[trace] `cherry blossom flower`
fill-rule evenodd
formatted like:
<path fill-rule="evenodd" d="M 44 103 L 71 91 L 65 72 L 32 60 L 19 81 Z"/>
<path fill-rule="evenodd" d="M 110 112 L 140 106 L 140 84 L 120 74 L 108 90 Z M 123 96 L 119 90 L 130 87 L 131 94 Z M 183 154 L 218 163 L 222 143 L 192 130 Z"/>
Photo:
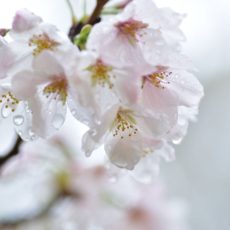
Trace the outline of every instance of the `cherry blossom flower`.
<path fill-rule="evenodd" d="M 19 72 L 13 76 L 12 81 L 12 90 L 16 96 L 18 98 L 22 101 L 27 101 L 32 114 L 32 131 L 37 135 L 44 138 L 51 135 L 56 131 L 64 124 L 67 107 L 67 103 L 69 96 L 69 89 L 71 86 L 68 81 L 68 78 L 72 75 L 71 68 L 71 52 L 68 53 L 69 60 L 66 56 L 65 61 L 68 61 L 68 65 L 63 65 L 50 51 L 44 52 L 35 59 L 33 65 L 33 71 L 26 71 Z"/>
<path fill-rule="evenodd" d="M 144 60 L 155 66 L 160 65 L 169 65 L 176 67 L 186 66 L 191 68 L 190 62 L 179 52 L 180 42 L 183 37 L 183 35 L 179 28 L 179 25 L 182 17 L 179 15 L 168 9 L 158 9 L 155 5 L 152 0 L 146 1 L 133 1 L 119 14 L 108 20 L 103 21 L 94 26 L 90 35 L 87 45 L 88 49 L 96 50 L 108 63 L 119 66 L 128 66 L 134 68 L 138 66 L 142 67 L 141 64 Z"/>
<path fill-rule="evenodd" d="M 170 130 L 170 123 L 160 123 L 158 116 L 154 117 L 154 114 L 136 109 L 126 108 L 118 104 L 110 108 L 102 117 L 98 122 L 93 125 L 83 138 L 83 149 L 87 156 L 90 156 L 93 151 L 101 145 L 105 143 L 105 150 L 110 160 L 117 166 L 122 168 L 133 169 L 140 159 L 149 154 L 150 154 L 161 147 L 162 142 L 161 138 Z"/>
<path fill-rule="evenodd" d="M 7 91 L 2 93 L 1 114 L 4 119 L 12 112 L 12 117 L 16 124 L 16 129 L 19 134 L 24 140 L 32 139 L 36 136 L 45 137 L 49 136 L 55 131 L 61 127 L 65 120 L 66 104 L 68 93 L 68 84 L 67 76 L 71 75 L 71 61 L 78 52 L 77 47 L 72 44 L 67 37 L 63 36 L 54 26 L 42 22 L 41 18 L 33 14 L 26 10 L 22 10 L 17 12 L 13 22 L 13 27 L 10 33 L 13 40 L 8 46 L 9 52 L 16 54 L 12 59 L 9 67 L 3 75 L 5 81 L 9 86 Z M 5 51 L 0 49 L 0 54 L 5 55 Z M 19 103 L 21 108 L 17 110 Z M 6 56 L 6 61 L 9 59 Z M 3 63 L 5 67 L 7 65 Z M 69 68 L 67 71 L 67 65 Z"/>

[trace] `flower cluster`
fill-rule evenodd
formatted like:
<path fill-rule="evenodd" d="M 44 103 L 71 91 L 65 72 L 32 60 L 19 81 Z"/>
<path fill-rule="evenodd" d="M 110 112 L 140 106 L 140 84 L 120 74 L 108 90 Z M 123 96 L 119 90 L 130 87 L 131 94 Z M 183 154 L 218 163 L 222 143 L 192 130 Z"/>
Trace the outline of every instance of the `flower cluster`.
<path fill-rule="evenodd" d="M 62 141 L 58 137 L 49 142 L 41 141 L 41 140 L 24 144 L 21 149 L 21 154 L 16 157 L 5 165 L 2 176 L 0 180 L 0 198 L 1 202 L 0 213 L 0 227 L 2 230 L 9 229 L 13 230 L 48 229 L 52 230 L 59 229 L 91 230 L 95 229 L 130 230 L 186 230 L 183 221 L 184 213 L 183 208 L 179 203 L 172 200 L 167 197 L 164 189 L 159 181 L 151 185 L 145 185 L 138 183 L 128 176 L 117 179 L 116 184 L 112 179 L 108 170 L 102 166 L 85 167 L 77 160 L 71 149 Z M 120 189 L 125 186 L 127 189 Z"/>
<path fill-rule="evenodd" d="M 82 141 L 82 148 L 87 156 L 91 155 L 94 150 L 103 144 L 106 153 L 111 162 L 120 168 L 133 169 L 141 159 L 158 158 L 162 156 L 170 160 L 173 156 L 172 143 L 178 143 L 185 135 L 189 120 L 194 119 L 200 100 L 203 95 L 203 88 L 193 74 L 195 70 L 188 59 L 181 52 L 181 42 L 185 39 L 179 27 L 183 17 L 169 9 L 156 7 L 152 0 L 133 0 L 126 3 L 117 15 L 104 18 L 93 26 L 83 46 L 76 46 L 54 26 L 43 22 L 41 18 L 24 9 L 17 12 L 13 21 L 12 28 L 5 38 L 1 37 L 0 50 L 0 103 L 1 117 L 12 119 L 19 135 L 26 140 L 32 140 L 38 137 L 46 138 L 51 135 L 63 125 L 68 107 L 76 119 L 86 124 L 89 128 Z"/>

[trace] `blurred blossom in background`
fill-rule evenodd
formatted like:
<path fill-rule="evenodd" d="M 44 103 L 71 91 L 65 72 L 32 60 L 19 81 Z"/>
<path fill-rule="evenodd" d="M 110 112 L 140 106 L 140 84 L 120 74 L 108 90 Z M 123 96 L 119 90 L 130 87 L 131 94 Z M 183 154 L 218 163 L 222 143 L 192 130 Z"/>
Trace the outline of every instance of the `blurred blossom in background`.
<path fill-rule="evenodd" d="M 187 135 L 182 144 L 176 147 L 176 160 L 170 163 L 164 163 L 160 173 L 161 177 L 166 184 L 168 190 L 172 197 L 176 197 L 187 201 L 189 212 L 188 214 L 190 229 L 197 230 L 230 230 L 230 201 L 228 197 L 230 190 L 230 174 L 229 163 L 230 159 L 229 155 L 230 151 L 229 137 L 230 121 L 230 110 L 228 100 L 230 93 L 228 88 L 230 81 L 230 7 L 230 2 L 227 0 L 205 0 L 201 1 L 197 0 L 190 1 L 176 0 L 172 1 L 168 0 L 156 0 L 157 6 L 168 6 L 181 13 L 185 13 L 187 16 L 182 25 L 182 29 L 187 37 L 187 41 L 184 45 L 184 51 L 192 60 L 199 71 L 197 75 L 205 88 L 205 97 L 201 104 L 197 123 L 191 124 Z M 21 0 L 20 2 L 15 0 L 1 1 L 0 14 L 0 28 L 10 26 L 15 11 L 21 8 L 27 8 L 40 16 L 46 21 L 54 24 L 62 30 L 67 32 L 70 25 L 70 18 L 68 9 L 64 0 L 43 0 L 37 1 Z M 7 195 L 23 194 L 26 187 L 28 194 L 20 203 L 24 208 L 33 206 L 34 210 L 38 209 L 39 204 L 46 203 L 46 199 L 52 198 L 56 191 L 55 184 L 52 183 L 52 178 L 45 176 L 44 178 L 41 176 L 42 183 L 48 183 L 50 187 L 53 185 L 52 189 L 47 189 L 47 186 L 38 187 L 34 196 L 37 196 L 37 203 L 30 203 L 30 199 L 33 199 L 29 186 L 35 186 L 40 183 L 36 181 L 35 185 L 28 185 L 26 181 L 14 182 L 20 184 L 15 192 L 13 187 L 8 191 L 0 190 L 0 197 L 7 197 Z M 80 137 L 85 132 L 86 128 L 75 120 L 67 122 L 60 132 L 66 139 L 69 145 L 80 149 Z M 4 154 L 7 148 L 10 148 L 14 134 L 10 124 L 0 124 L 3 131 L 1 135 L 1 154 Z M 17 216 L 17 210 L 13 207 L 7 207 L 7 201 L 0 200 L 0 214 L 5 207 L 10 214 L 12 209 Z M 82 9 L 78 0 L 73 0 L 76 12 L 80 13 Z M 87 159 L 87 162 L 93 162 L 99 158 L 99 154 L 95 154 L 94 158 Z M 70 204 L 66 201 L 60 205 L 59 209 L 63 209 Z M 89 8 L 93 6 L 94 1 L 89 1 Z M 70 140 L 69 135 L 74 136 L 74 140 Z M 46 195 L 44 197 L 40 196 L 41 193 Z M 45 172 L 39 172 L 42 176 Z M 25 226 L 21 229 L 27 229 Z M 45 229 L 41 227 L 37 229 Z"/>

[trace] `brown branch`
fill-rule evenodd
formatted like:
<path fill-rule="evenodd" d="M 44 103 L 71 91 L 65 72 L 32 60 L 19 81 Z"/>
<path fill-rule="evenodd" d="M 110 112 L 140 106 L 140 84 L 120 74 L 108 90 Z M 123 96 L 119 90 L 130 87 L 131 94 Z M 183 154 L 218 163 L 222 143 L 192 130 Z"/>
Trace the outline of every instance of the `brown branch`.
<path fill-rule="evenodd" d="M 97 0 L 97 3 L 95 8 L 92 14 L 88 20 L 86 24 L 91 24 L 91 25 L 95 24 L 95 20 L 96 22 L 98 18 L 99 17 L 104 6 L 109 0 Z"/>
<path fill-rule="evenodd" d="M 18 154 L 20 145 L 21 145 L 22 141 L 22 139 L 18 136 L 16 141 L 13 147 L 10 152 L 6 155 L 2 157 L 0 157 L 0 169 L 9 159 Z"/>
<path fill-rule="evenodd" d="M 75 36 L 79 34 L 84 26 L 84 25 L 88 24 L 93 25 L 99 22 L 100 22 L 100 18 L 101 10 L 102 12 L 104 5 L 110 0 L 97 0 L 97 3 L 93 12 L 89 18 L 86 22 L 82 22 L 80 21 L 79 23 L 75 24 L 72 25 L 69 31 L 68 36 L 73 43 Z"/>

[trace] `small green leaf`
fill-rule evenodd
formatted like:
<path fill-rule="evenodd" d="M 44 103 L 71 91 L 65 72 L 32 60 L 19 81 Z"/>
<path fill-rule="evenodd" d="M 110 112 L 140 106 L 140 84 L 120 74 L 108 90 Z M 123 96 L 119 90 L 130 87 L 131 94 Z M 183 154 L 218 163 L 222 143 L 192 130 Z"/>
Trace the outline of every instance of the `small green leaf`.
<path fill-rule="evenodd" d="M 85 47 L 85 46 L 89 35 L 92 27 L 91 25 L 85 25 L 82 29 L 79 35 L 76 36 L 74 40 L 74 44 L 78 46 L 81 50 L 86 48 Z"/>

